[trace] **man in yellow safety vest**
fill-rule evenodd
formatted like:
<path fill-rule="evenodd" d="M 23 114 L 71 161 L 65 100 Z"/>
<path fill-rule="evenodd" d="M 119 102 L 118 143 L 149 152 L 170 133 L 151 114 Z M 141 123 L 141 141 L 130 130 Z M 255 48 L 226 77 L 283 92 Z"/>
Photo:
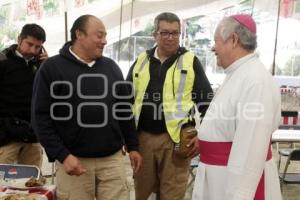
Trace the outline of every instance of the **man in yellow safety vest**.
<path fill-rule="evenodd" d="M 136 200 L 146 200 L 152 193 L 156 193 L 160 200 L 183 200 L 188 179 L 188 170 L 191 158 L 198 154 L 197 146 L 193 140 L 190 144 L 189 158 L 179 158 L 174 152 L 174 147 L 180 142 L 180 131 L 182 126 L 189 121 L 189 113 L 196 104 L 199 111 L 203 116 L 213 95 L 209 82 L 199 61 L 195 55 L 184 48 L 179 46 L 180 26 L 180 20 L 174 13 L 161 13 L 155 18 L 154 25 L 155 27 L 154 36 L 157 46 L 139 55 L 129 72 L 127 80 L 133 82 L 134 94 L 134 101 L 133 110 L 139 134 L 140 152 L 143 157 L 143 164 L 140 171 L 135 176 Z"/>

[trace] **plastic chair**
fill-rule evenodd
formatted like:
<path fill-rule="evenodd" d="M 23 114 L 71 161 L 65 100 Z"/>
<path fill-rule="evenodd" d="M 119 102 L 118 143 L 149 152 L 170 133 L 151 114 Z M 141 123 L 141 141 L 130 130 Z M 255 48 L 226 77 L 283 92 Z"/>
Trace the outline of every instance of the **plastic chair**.
<path fill-rule="evenodd" d="M 191 177 L 191 179 L 188 183 L 187 188 L 188 188 L 192 185 L 195 180 L 196 175 L 194 173 L 194 169 L 198 167 L 199 161 L 199 156 L 195 157 L 192 159 L 190 164 L 189 173 Z"/>
<path fill-rule="evenodd" d="M 282 120 L 282 126 L 281 124 L 279 128 L 282 129 L 294 129 L 294 128 L 298 123 L 298 111 L 283 111 L 281 112 Z M 281 159 L 282 156 L 289 156 L 289 155 L 294 148 L 295 148 L 294 143 L 291 143 L 291 148 L 286 148 L 278 150 L 279 148 L 279 143 L 277 142 L 276 144 L 279 155 L 278 168 L 279 169 L 280 169 Z"/>
<path fill-rule="evenodd" d="M 300 149 L 295 149 L 291 151 L 287 159 L 283 173 L 280 174 L 280 177 L 281 183 L 298 184 L 300 183 L 300 173 L 287 173 L 289 167 L 291 163 L 291 161 L 300 161 Z"/>
<path fill-rule="evenodd" d="M 14 179 L 27 178 L 34 177 L 38 179 L 40 176 L 40 170 L 38 167 L 31 165 L 10 164 L 9 164 L 0 164 L 0 179 L 4 180 L 9 179 Z"/>
<path fill-rule="evenodd" d="M 32 177 L 36 177 L 34 178 L 39 179 L 40 175 L 40 170 L 38 167 L 31 165 L 10 164 L 9 164 L 0 164 L 0 187 L 6 187 L 21 188 L 25 188 L 25 183 Z"/>

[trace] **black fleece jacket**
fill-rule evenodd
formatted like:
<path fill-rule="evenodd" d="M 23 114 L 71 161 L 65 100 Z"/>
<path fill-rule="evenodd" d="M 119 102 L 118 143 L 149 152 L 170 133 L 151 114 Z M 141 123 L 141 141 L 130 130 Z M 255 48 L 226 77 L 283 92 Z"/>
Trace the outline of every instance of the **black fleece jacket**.
<path fill-rule="evenodd" d="M 154 47 L 146 52 L 150 61 L 150 80 L 145 93 L 144 98 L 144 103 L 145 103 L 142 107 L 141 114 L 139 120 L 138 129 L 154 134 L 158 134 L 167 132 L 167 130 L 163 113 L 163 109 L 154 109 L 152 105 L 153 103 L 156 104 L 156 108 L 160 108 L 162 101 L 163 86 L 165 81 L 166 74 L 168 70 L 178 58 L 180 56 L 188 51 L 183 47 L 179 47 L 176 53 L 170 57 L 162 63 L 158 59 L 154 57 L 154 54 L 156 47 Z M 192 98 L 202 116 L 203 117 L 213 96 L 212 89 L 201 64 L 197 57 L 195 55 L 193 63 L 193 68 L 195 75 L 192 94 Z M 135 62 L 130 69 L 127 77 L 127 81 L 132 81 L 132 73 Z M 146 106 L 150 104 L 151 102 L 150 106 Z"/>
<path fill-rule="evenodd" d="M 116 63 L 110 59 L 102 56 L 101 58 L 97 59 L 94 65 L 90 67 L 76 59 L 69 51 L 71 44 L 67 42 L 60 51 L 60 54 L 50 58 L 44 62 L 36 76 L 33 89 L 32 120 L 33 127 L 37 134 L 41 144 L 43 145 L 50 161 L 57 160 L 63 162 L 67 155 L 72 154 L 79 157 L 84 157 L 91 158 L 109 156 L 120 150 L 124 143 L 127 145 L 128 151 L 138 150 L 138 142 L 133 118 L 129 106 L 130 98 L 125 96 L 129 94 L 128 89 L 124 82 L 122 74 Z M 121 111 L 125 108 L 126 112 Z"/>

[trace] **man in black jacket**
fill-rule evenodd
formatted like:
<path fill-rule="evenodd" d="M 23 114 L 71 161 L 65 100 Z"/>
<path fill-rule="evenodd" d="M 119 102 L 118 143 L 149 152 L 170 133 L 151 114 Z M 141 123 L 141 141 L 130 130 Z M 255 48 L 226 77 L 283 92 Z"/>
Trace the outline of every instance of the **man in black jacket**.
<path fill-rule="evenodd" d="M 40 145 L 30 126 L 30 111 L 32 91 L 33 81 L 36 71 L 39 67 L 42 61 L 47 58 L 47 53 L 44 51 L 42 46 L 46 39 L 45 30 L 37 24 L 27 24 L 23 27 L 18 39 L 17 44 L 11 46 L 0 53 L 0 135 L 0 163 L 14 163 L 34 165 L 41 167 L 42 161 L 42 150 Z"/>
<path fill-rule="evenodd" d="M 76 19 L 71 29 L 71 42 L 67 42 L 56 56 L 50 58 L 46 61 L 38 72 L 34 83 L 33 96 L 32 120 L 34 129 L 37 133 L 41 143 L 44 147 L 50 161 L 57 160 L 57 195 L 57 199 L 81 200 L 108 199 L 129 200 L 129 193 L 121 149 L 124 144 L 128 152 L 135 173 L 139 170 L 141 163 L 141 157 L 138 152 L 138 142 L 130 107 L 130 97 L 127 87 L 124 83 L 121 71 L 114 61 L 101 55 L 106 44 L 106 30 L 101 20 L 91 15 L 84 15 Z"/>
<path fill-rule="evenodd" d="M 196 136 L 189 144 L 189 150 L 185 158 L 181 158 L 176 152 L 180 147 L 180 134 L 181 128 L 189 126 L 189 113 L 191 113 L 195 104 L 203 117 L 213 95 L 211 87 L 200 62 L 194 54 L 179 46 L 180 30 L 180 20 L 174 13 L 161 13 L 155 18 L 154 25 L 155 30 L 154 35 L 157 46 L 139 55 L 129 72 L 127 80 L 132 81 L 134 86 L 134 104 L 133 109 L 139 133 L 140 152 L 143 158 L 143 165 L 140 171 L 135 177 L 136 200 L 146 200 L 152 193 L 156 193 L 160 200 L 183 200 L 185 193 L 189 174 L 188 171 L 191 158 L 198 154 L 197 147 L 197 140 Z"/>

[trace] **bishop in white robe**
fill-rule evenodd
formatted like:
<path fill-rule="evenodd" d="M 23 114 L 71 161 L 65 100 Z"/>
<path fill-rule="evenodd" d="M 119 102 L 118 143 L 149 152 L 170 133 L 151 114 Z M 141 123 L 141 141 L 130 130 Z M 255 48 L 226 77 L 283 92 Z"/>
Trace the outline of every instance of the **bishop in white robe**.
<path fill-rule="evenodd" d="M 224 68 L 226 77 L 223 83 L 216 93 L 198 130 L 198 134 L 200 154 L 200 162 L 197 170 L 192 199 L 195 200 L 282 200 L 277 169 L 276 165 L 272 157 L 271 148 L 271 134 L 279 127 L 281 112 L 281 108 L 280 91 L 271 74 L 259 60 L 257 55 L 253 53 L 256 47 L 256 26 L 254 21 L 251 16 L 245 15 L 234 15 L 223 19 L 217 27 L 215 35 L 215 45 L 212 50 L 216 53 L 218 65 Z"/>

